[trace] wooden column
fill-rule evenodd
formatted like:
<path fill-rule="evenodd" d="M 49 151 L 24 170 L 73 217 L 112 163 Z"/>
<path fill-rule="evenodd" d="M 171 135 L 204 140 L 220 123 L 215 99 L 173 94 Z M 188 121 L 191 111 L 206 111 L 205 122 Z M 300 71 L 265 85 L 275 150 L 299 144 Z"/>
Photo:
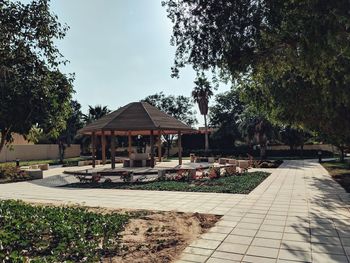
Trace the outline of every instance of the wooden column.
<path fill-rule="evenodd" d="M 91 137 L 92 141 L 92 167 L 95 168 L 96 152 L 96 136 L 95 132 L 92 132 L 92 139 Z"/>
<path fill-rule="evenodd" d="M 114 131 L 111 131 L 111 168 L 114 169 L 115 169 L 115 135 Z"/>
<path fill-rule="evenodd" d="M 104 131 L 103 130 L 101 136 L 102 156 L 102 164 L 105 165 L 106 163 L 106 139 Z"/>
<path fill-rule="evenodd" d="M 179 165 L 182 165 L 182 146 L 181 135 L 181 131 L 178 131 L 178 157 Z"/>
<path fill-rule="evenodd" d="M 151 166 L 153 169 L 155 161 L 154 156 L 154 132 L 152 129 L 150 132 L 150 149 L 151 153 L 150 151 L 151 157 Z"/>
<path fill-rule="evenodd" d="M 161 140 L 161 130 L 159 130 L 158 133 L 158 161 L 161 162 L 162 160 L 162 155 Z"/>
<path fill-rule="evenodd" d="M 132 142 L 131 131 L 128 131 L 128 149 L 129 159 L 131 154 L 132 148 L 131 149 L 132 146 Z"/>

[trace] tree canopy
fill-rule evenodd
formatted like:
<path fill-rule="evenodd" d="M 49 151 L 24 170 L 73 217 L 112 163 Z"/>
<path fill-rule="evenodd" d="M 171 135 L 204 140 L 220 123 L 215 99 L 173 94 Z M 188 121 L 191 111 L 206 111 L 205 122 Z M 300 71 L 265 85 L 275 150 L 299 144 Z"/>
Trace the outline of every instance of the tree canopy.
<path fill-rule="evenodd" d="M 55 45 L 55 39 L 62 39 L 65 35 L 68 27 L 60 24 L 56 15 L 51 12 L 48 0 L 35 0 L 27 4 L 6 0 L 0 2 L 0 102 L 1 106 L 0 113 L 0 151 L 5 144 L 10 141 L 12 132 L 26 135 L 33 126 L 42 128 L 44 132 L 49 133 L 53 136 L 57 136 L 65 127 L 67 119 L 70 113 L 70 102 L 73 91 L 72 82 L 74 77 L 65 75 L 59 71 L 58 66 L 66 62 Z"/>
<path fill-rule="evenodd" d="M 167 96 L 162 92 L 161 92 L 146 97 L 143 101 L 148 103 L 162 111 L 168 114 L 190 126 L 196 125 L 197 121 L 194 114 L 196 113 L 193 109 L 193 105 L 190 98 L 181 95 L 179 96 L 175 96 L 171 95 Z"/>
<path fill-rule="evenodd" d="M 241 138 L 241 136 L 238 128 L 241 115 L 245 106 L 241 100 L 239 94 L 237 90 L 233 89 L 227 92 L 221 93 L 216 95 L 214 104 L 210 108 L 209 118 L 210 126 L 217 128 L 217 131 L 213 134 L 212 138 L 216 141 L 215 145 L 224 148 L 229 148 L 233 147 L 236 140 Z"/>
<path fill-rule="evenodd" d="M 172 43 L 176 48 L 173 74 L 177 77 L 180 68 L 190 64 L 198 72 L 210 70 L 218 74 L 222 79 L 241 83 L 240 87 L 247 100 L 259 108 L 269 113 L 269 118 L 275 121 L 300 126 L 326 134 L 343 142 L 349 142 L 350 118 L 348 118 L 350 111 L 350 18 L 349 14 L 350 2 L 345 0 L 333 1 L 322 0 L 308 1 L 279 0 L 275 1 L 227 0 L 205 0 L 201 1 L 179 0 L 167 0 L 162 3 L 167 7 L 168 15 L 173 23 Z"/>

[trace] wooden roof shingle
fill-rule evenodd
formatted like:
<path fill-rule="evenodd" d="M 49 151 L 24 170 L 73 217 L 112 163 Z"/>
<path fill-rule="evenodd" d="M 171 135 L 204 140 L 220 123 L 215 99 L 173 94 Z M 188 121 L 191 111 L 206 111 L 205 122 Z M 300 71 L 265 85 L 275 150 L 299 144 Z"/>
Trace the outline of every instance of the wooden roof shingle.
<path fill-rule="evenodd" d="M 161 130 L 163 134 L 168 134 L 177 133 L 178 131 L 187 132 L 193 132 L 194 130 L 189 126 L 151 105 L 146 102 L 134 102 L 126 105 L 87 125 L 77 132 L 81 134 L 90 134 L 94 132 L 99 135 L 103 130 L 105 134 L 110 134 L 110 131 L 115 131 L 115 134 L 120 135 L 125 135 L 129 132 L 133 135 L 149 135 L 151 130 Z"/>

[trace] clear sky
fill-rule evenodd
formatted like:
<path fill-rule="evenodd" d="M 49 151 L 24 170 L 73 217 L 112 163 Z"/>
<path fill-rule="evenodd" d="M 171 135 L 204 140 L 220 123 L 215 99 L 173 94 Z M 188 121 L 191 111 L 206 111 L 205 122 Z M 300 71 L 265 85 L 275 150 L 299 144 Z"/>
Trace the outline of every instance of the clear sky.
<path fill-rule="evenodd" d="M 167 94 L 190 96 L 195 76 L 194 71 L 190 68 L 183 70 L 178 80 L 170 77 L 175 48 L 170 45 L 170 39 L 172 32 L 172 22 L 167 18 L 165 8 L 161 6 L 161 0 L 51 0 L 51 10 L 58 15 L 60 22 L 68 24 L 70 28 L 65 39 L 58 42 L 59 49 L 70 62 L 62 71 L 75 73 L 75 80 L 74 85 L 76 93 L 74 96 L 81 104 L 85 113 L 89 105 L 106 105 L 113 110 L 130 102 L 137 101 L 149 95 L 162 91 Z M 217 92 L 227 90 L 227 86 L 222 86 Z M 202 124 L 202 117 L 198 115 L 198 121 Z"/>

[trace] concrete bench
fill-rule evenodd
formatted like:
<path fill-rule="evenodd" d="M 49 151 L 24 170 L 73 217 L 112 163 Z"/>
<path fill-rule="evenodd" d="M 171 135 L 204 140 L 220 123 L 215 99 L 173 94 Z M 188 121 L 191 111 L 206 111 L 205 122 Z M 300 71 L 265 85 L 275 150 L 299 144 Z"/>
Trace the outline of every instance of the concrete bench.
<path fill-rule="evenodd" d="M 43 179 L 43 171 L 40 169 L 26 169 L 28 170 L 24 170 L 26 174 L 32 178 L 33 179 Z"/>

